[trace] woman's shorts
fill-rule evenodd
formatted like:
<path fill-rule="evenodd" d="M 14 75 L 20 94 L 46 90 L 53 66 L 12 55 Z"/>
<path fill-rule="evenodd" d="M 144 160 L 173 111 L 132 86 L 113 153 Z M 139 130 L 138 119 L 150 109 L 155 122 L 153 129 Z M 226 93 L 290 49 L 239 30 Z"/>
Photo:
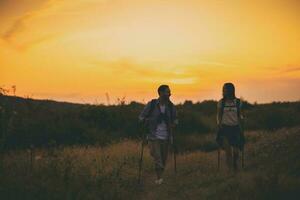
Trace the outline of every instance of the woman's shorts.
<path fill-rule="evenodd" d="M 241 131 L 239 126 L 238 125 L 234 126 L 222 125 L 221 129 L 218 132 L 217 137 L 217 141 L 219 144 L 219 145 L 223 146 L 224 137 L 225 138 L 226 138 L 231 146 L 238 147 L 240 146 L 241 142 Z"/>

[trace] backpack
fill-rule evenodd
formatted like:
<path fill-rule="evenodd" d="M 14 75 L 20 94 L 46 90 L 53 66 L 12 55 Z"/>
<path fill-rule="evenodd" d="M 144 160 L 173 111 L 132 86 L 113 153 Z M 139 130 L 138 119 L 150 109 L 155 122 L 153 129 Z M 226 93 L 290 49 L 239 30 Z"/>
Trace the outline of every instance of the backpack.
<path fill-rule="evenodd" d="M 237 114 L 239 122 L 240 124 L 240 116 L 241 118 L 240 111 L 240 99 L 236 98 L 236 102 Z M 225 106 L 225 101 L 223 97 L 221 100 L 221 116 L 220 123 L 222 120 Z"/>
<path fill-rule="evenodd" d="M 157 100 L 158 99 L 152 99 L 151 102 L 149 111 L 147 115 L 146 116 L 147 119 L 152 113 L 154 111 Z M 174 108 L 174 104 L 170 101 L 168 103 L 170 110 L 171 121 L 173 121 L 172 117 L 173 117 Z"/>

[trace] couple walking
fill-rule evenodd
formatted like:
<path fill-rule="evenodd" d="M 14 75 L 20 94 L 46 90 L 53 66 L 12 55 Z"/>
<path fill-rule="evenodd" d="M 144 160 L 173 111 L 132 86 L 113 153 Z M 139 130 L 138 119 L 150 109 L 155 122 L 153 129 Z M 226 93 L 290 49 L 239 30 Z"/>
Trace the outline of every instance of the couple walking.
<path fill-rule="evenodd" d="M 158 89 L 158 99 L 154 99 L 147 103 L 147 104 L 139 115 L 139 121 L 145 124 L 148 128 L 147 140 L 149 145 L 151 155 L 155 164 L 155 170 L 157 178 L 155 182 L 157 184 L 161 184 L 163 180 L 162 176 L 165 168 L 168 154 L 169 145 L 173 144 L 174 138 L 172 130 L 178 123 L 177 112 L 175 107 L 171 101 L 170 102 L 171 91 L 168 85 L 161 85 Z M 242 105 L 241 100 L 235 97 L 235 86 L 231 83 L 225 83 L 223 87 L 223 98 L 217 103 L 217 119 L 218 131 L 216 140 L 220 147 L 224 149 L 226 153 L 226 160 L 228 168 L 236 171 L 238 167 L 239 149 L 244 145 L 244 138 L 241 127 L 242 123 L 242 114 L 241 109 Z"/>

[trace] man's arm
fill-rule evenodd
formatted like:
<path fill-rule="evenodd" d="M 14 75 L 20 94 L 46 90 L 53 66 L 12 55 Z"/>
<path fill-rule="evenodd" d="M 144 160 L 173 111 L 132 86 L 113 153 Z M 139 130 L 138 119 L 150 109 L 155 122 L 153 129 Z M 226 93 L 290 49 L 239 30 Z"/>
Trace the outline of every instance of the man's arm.
<path fill-rule="evenodd" d="M 217 126 L 220 127 L 221 125 L 222 115 L 221 117 L 222 113 L 221 108 L 222 110 L 221 105 L 221 104 L 219 101 L 217 104 L 217 116 L 216 120 L 217 122 Z"/>
<path fill-rule="evenodd" d="M 147 115 L 149 114 L 151 105 L 151 102 L 148 102 L 146 106 L 144 108 L 140 114 L 138 118 L 139 120 L 139 122 L 143 122 L 147 120 L 146 118 L 149 117 Z"/>
<path fill-rule="evenodd" d="M 178 117 L 177 110 L 174 104 L 173 109 L 172 115 L 174 116 L 172 116 L 173 122 L 172 120 L 172 125 L 174 128 L 177 124 L 178 126 Z"/>

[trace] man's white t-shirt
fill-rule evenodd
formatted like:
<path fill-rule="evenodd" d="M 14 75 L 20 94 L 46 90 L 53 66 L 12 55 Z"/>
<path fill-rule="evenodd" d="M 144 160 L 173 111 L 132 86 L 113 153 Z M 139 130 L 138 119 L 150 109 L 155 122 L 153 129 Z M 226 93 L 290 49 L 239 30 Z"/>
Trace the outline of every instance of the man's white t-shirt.
<path fill-rule="evenodd" d="M 161 123 L 157 125 L 156 134 L 156 138 L 165 140 L 166 139 L 168 138 L 168 132 L 167 123 L 166 125 L 165 121 L 162 121 Z M 159 105 L 160 107 L 161 113 L 163 113 L 163 115 L 166 111 L 166 106 L 164 105 Z"/>

